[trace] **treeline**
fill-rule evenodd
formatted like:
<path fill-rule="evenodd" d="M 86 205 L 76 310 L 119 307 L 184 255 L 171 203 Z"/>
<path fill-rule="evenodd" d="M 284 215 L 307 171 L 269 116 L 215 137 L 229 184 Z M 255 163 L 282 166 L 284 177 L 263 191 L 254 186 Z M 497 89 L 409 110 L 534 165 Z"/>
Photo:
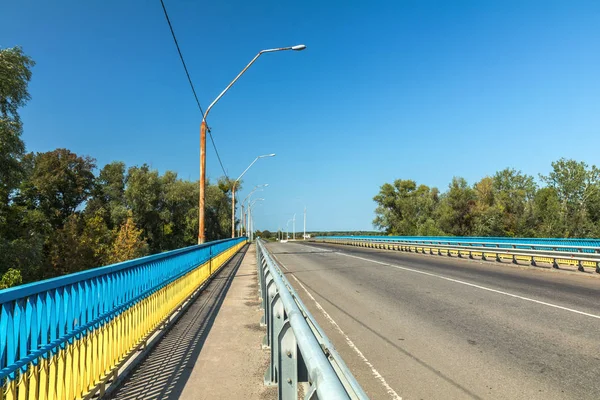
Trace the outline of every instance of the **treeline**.
<path fill-rule="evenodd" d="M 179 179 L 176 173 L 168 171 L 161 175 L 147 165 L 127 167 L 123 162 L 111 162 L 98 171 L 95 160 L 87 156 L 80 156 L 65 148 L 41 153 L 27 153 L 21 137 L 23 128 L 18 112 L 30 98 L 27 88 L 34 62 L 17 47 L 0 51 L 0 288 L 84 270 L 145 255 L 179 248 L 197 243 L 198 217 L 198 183 Z M 221 178 L 217 184 L 206 186 L 206 235 L 208 240 L 228 237 L 231 227 L 231 212 L 230 181 Z"/>
<path fill-rule="evenodd" d="M 536 237 L 558 237 L 575 238 L 600 237 L 600 170 L 583 162 L 563 158 L 551 163 L 552 169 L 548 175 L 539 175 L 539 183 L 531 176 L 509 168 L 485 177 L 471 187 L 464 178 L 454 177 L 446 192 L 441 193 L 437 188 L 418 184 L 412 180 L 396 180 L 393 184 L 385 183 L 373 200 L 378 204 L 373 225 L 391 235 L 430 235 Z"/>

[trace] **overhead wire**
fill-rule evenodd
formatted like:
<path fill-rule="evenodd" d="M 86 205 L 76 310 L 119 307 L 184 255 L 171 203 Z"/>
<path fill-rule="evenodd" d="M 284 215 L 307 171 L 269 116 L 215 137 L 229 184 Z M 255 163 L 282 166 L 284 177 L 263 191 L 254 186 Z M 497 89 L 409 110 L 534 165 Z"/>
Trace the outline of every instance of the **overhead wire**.
<path fill-rule="evenodd" d="M 194 86 L 181 51 L 175 34 L 163 0 L 160 0 L 161 5 L 176 47 L 181 61 L 185 71 L 188 81 L 193 93 L 195 100 L 200 111 L 202 116 L 204 116 L 204 112 L 201 106 Z M 225 169 L 213 137 L 210 128 L 207 130 L 220 165 L 225 176 L 229 181 L 229 177 Z"/>

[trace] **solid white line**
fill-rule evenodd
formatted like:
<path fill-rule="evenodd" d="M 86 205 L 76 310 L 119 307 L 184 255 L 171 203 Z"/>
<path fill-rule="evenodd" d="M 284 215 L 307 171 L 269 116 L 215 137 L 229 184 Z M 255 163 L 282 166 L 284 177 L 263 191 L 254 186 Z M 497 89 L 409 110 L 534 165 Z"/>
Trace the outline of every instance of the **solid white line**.
<path fill-rule="evenodd" d="M 600 315 L 596 315 L 573 309 L 550 303 L 514 294 L 487 287 L 451 278 L 436 274 L 415 269 L 394 264 L 386 263 L 337 251 L 333 252 L 333 253 L 366 261 L 403 270 L 421 274 L 434 277 L 448 281 L 461 284 L 468 286 L 511 297 L 558 309 L 582 315 L 593 318 L 600 319 Z"/>
<path fill-rule="evenodd" d="M 397 400 L 403 400 L 391 387 L 368 359 L 364 355 L 347 335 L 343 331 L 335 321 L 316 300 L 303 284 L 298 280 L 294 274 L 291 274 L 292 277 L 315 304 L 325 317 L 345 339 L 350 348 L 352 348 L 356 353 L 370 369 L 372 374 L 383 386 L 392 399 Z"/>

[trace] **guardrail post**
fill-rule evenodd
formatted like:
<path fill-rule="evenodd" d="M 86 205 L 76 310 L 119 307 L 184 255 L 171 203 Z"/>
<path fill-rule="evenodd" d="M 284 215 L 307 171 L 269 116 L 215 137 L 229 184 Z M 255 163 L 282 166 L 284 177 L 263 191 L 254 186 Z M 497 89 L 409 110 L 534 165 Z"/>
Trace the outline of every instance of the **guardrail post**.
<path fill-rule="evenodd" d="M 535 258 L 533 255 L 531 258 L 531 266 L 537 266 L 537 264 L 535 260 Z"/>
<path fill-rule="evenodd" d="M 274 282 L 270 272 L 267 270 L 265 277 L 265 283 L 266 287 L 264 299 L 263 298 L 265 312 L 261 320 L 261 326 L 267 326 L 270 320 L 272 311 L 271 306 L 271 299 L 276 295 L 276 290 Z"/>
<path fill-rule="evenodd" d="M 596 271 L 594 272 L 599 273 L 600 273 L 600 262 L 597 262 L 596 265 Z"/>
<path fill-rule="evenodd" d="M 559 269 L 559 263 L 558 265 L 557 260 L 558 259 L 554 258 L 553 259 L 552 267 L 555 269 Z"/>
<path fill-rule="evenodd" d="M 262 301 L 263 295 L 263 280 L 261 256 L 261 253 L 257 245 L 255 245 L 256 261 L 258 278 L 259 282 L 259 286 L 258 290 L 259 294 L 259 297 Z"/>
<path fill-rule="evenodd" d="M 583 272 L 585 272 L 583 265 L 581 260 L 578 260 L 578 271 Z"/>
<path fill-rule="evenodd" d="M 258 267 L 261 278 L 260 284 L 261 284 L 260 290 L 261 298 L 262 303 L 261 304 L 262 309 L 264 309 L 266 304 L 264 300 L 265 300 L 266 292 L 266 276 L 267 274 L 266 261 L 263 255 L 261 255 L 261 256 Z"/>
<path fill-rule="evenodd" d="M 267 331 L 265 338 L 271 348 L 270 361 L 269 365 L 265 374 L 265 385 L 276 385 L 278 381 L 279 361 L 279 355 L 281 351 L 281 347 L 279 338 L 282 327 L 284 324 L 285 315 L 283 305 L 281 301 L 279 293 L 277 292 L 270 303 L 271 312 L 269 316 Z"/>
<path fill-rule="evenodd" d="M 512 259 L 512 263 L 514 264 L 518 264 L 518 262 L 516 257 L 517 256 L 513 254 Z"/>
<path fill-rule="evenodd" d="M 279 361 L 279 372 L 278 376 L 279 388 L 279 399 L 285 399 L 296 400 L 298 397 L 298 357 L 297 342 L 289 321 L 287 319 L 281 328 L 278 341 L 280 349 L 278 361 Z"/>

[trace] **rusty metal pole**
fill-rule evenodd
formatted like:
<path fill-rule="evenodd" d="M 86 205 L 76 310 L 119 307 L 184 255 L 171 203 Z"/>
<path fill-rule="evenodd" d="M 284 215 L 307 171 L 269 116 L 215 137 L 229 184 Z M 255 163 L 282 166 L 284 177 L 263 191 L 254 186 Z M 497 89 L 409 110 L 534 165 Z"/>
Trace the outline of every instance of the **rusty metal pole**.
<path fill-rule="evenodd" d="M 241 207 L 241 219 L 240 223 L 239 236 L 242 236 L 246 229 L 245 228 L 244 216 L 245 216 L 244 206 L 244 202 L 242 202 Z"/>
<path fill-rule="evenodd" d="M 200 129 L 200 168 L 199 191 L 199 210 L 198 214 L 199 220 L 198 244 L 203 244 L 205 241 L 205 194 L 206 172 L 206 123 L 203 119 Z"/>
<path fill-rule="evenodd" d="M 232 187 L 232 220 L 231 225 L 232 225 L 231 229 L 232 235 L 231 237 L 234 238 L 235 236 L 235 190 L 235 181 Z"/>

